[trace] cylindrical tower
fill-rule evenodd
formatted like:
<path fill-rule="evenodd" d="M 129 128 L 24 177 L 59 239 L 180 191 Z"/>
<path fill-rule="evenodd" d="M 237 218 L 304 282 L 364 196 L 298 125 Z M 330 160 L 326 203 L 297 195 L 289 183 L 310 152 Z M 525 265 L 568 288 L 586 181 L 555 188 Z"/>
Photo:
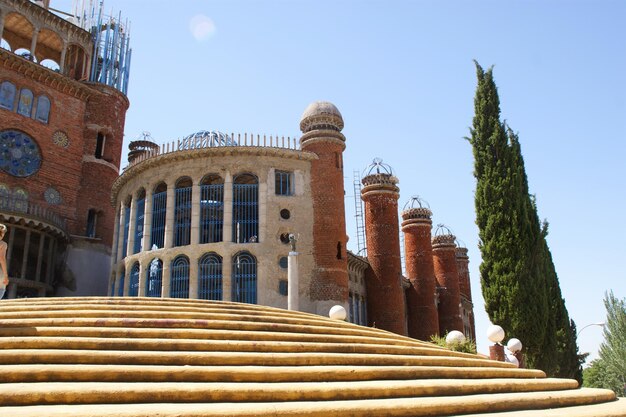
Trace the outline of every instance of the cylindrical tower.
<path fill-rule="evenodd" d="M 390 167 L 382 163 L 381 159 L 375 159 L 373 164 L 369 167 L 362 181 L 364 186 L 360 194 L 364 202 L 365 216 L 366 242 L 368 258 L 371 268 L 367 271 L 368 315 L 370 324 L 383 329 L 402 335 L 407 335 L 405 298 L 402 283 L 402 274 L 399 238 L 398 206 L 397 201 L 399 197 L 398 179 L 393 175 Z"/>
<path fill-rule="evenodd" d="M 464 331 L 461 314 L 461 303 L 459 283 L 459 274 L 456 261 L 456 247 L 455 240 L 456 238 L 446 226 L 439 224 L 436 230 L 432 242 L 434 269 L 439 291 L 439 329 L 441 336 L 453 330 Z"/>
<path fill-rule="evenodd" d="M 314 262 L 309 293 L 318 314 L 326 315 L 333 305 L 340 304 L 347 308 L 349 279 L 347 268 L 345 211 L 343 177 L 343 161 L 342 154 L 345 148 L 345 138 L 341 131 L 344 125 L 340 112 L 332 103 L 317 101 L 308 106 L 301 117 L 300 128 L 303 134 L 300 140 L 302 150 L 312 152 L 319 158 L 311 162 L 311 193 L 313 205 L 313 254 Z"/>
<path fill-rule="evenodd" d="M 407 291 L 408 333 L 410 337 L 426 341 L 430 340 L 430 336 L 439 334 L 439 321 L 436 300 L 436 282 L 433 261 L 433 256 L 431 243 L 432 213 L 426 202 L 417 197 L 412 197 L 404 207 L 402 214 L 402 231 L 404 232 L 406 273 L 412 286 Z"/>
<path fill-rule="evenodd" d="M 463 318 L 466 336 L 474 340 L 475 340 L 475 328 L 471 290 L 469 270 L 469 264 L 468 249 L 461 244 L 457 244 L 456 253 L 456 259 L 459 276 L 459 285 L 461 302 L 463 310 Z"/>

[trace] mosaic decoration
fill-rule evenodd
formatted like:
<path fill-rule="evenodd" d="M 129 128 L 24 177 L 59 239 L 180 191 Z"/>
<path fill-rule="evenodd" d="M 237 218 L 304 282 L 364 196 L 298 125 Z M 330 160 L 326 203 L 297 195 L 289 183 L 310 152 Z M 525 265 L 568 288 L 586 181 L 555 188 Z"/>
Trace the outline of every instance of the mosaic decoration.
<path fill-rule="evenodd" d="M 37 172 L 41 165 L 41 158 L 39 148 L 34 139 L 21 132 L 13 130 L 5 130 L 0 132 L 0 169 L 11 175 L 18 177 L 27 177 Z"/>
<path fill-rule="evenodd" d="M 60 146 L 64 148 L 66 148 L 69 146 L 70 142 L 68 137 L 65 133 L 61 131 L 58 131 L 53 134 L 52 139 L 53 143 L 58 146 Z"/>
<path fill-rule="evenodd" d="M 44 197 L 46 202 L 50 204 L 56 205 L 61 203 L 62 200 L 59 191 L 54 188 L 50 187 L 50 188 L 46 189 L 44 193 Z"/>

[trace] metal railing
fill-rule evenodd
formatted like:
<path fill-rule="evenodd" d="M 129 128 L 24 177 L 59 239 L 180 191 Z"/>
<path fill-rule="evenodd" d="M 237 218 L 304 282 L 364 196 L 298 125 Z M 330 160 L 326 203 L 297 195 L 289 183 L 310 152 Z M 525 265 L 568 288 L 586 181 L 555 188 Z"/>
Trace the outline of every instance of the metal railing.
<path fill-rule="evenodd" d="M 60 229 L 66 233 L 66 220 L 57 213 L 47 208 L 32 203 L 25 199 L 20 197 L 10 196 L 0 194 L 0 211 L 7 214 L 13 214 L 26 216 L 32 219 L 43 221 Z"/>

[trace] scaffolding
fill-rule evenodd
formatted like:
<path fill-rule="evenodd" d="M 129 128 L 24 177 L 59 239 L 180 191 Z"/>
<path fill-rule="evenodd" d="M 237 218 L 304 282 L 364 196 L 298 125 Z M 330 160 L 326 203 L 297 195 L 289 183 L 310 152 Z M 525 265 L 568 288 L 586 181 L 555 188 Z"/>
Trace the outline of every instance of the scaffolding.
<path fill-rule="evenodd" d="M 356 232 L 357 247 L 358 247 L 357 255 L 366 257 L 367 253 L 365 239 L 365 233 L 364 218 L 363 207 L 361 197 L 361 176 L 359 171 L 355 170 L 353 173 L 354 180 L 353 184 L 354 188 L 355 210 Z"/>

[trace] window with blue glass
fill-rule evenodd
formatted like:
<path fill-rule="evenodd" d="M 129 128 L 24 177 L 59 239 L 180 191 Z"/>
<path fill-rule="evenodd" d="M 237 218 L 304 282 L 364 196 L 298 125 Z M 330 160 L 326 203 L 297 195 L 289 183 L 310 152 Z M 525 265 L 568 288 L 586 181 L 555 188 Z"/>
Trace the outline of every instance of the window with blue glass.
<path fill-rule="evenodd" d="M 234 243 L 251 243 L 258 242 L 259 215 L 258 212 L 258 181 L 257 177 L 251 174 L 242 174 L 236 176 L 233 181 L 233 222 L 232 229 Z"/>
<path fill-rule="evenodd" d="M 41 163 L 41 154 L 37 142 L 32 138 L 23 132 L 11 129 L 0 131 L 0 170 L 4 171 L 10 175 L 17 177 L 26 177 L 35 173 L 40 169 Z"/>
<path fill-rule="evenodd" d="M 146 274 L 146 290 L 145 292 L 147 297 L 161 297 L 162 291 L 162 278 L 163 264 L 161 260 L 155 257 L 150 263 L 147 269 Z"/>
<path fill-rule="evenodd" d="M 128 206 L 123 207 L 125 219 L 124 217 L 124 232 L 123 241 L 122 254 L 122 258 L 125 258 L 127 255 L 127 250 L 129 234 L 130 220 L 130 207 Z"/>
<path fill-rule="evenodd" d="M 257 267 L 256 258 L 247 252 L 240 252 L 233 257 L 232 264 L 233 281 L 232 296 L 233 301 L 245 303 L 256 304 L 257 302 Z"/>
<path fill-rule="evenodd" d="M 143 231 L 145 212 L 145 190 L 141 189 L 138 194 L 136 202 L 136 218 L 134 234 L 134 242 L 133 253 L 137 253 L 141 251 L 142 244 L 143 240 Z"/>
<path fill-rule="evenodd" d="M 189 298 L 189 261 L 187 257 L 182 254 L 174 259 L 171 263 L 170 271 L 171 275 L 170 280 L 170 298 Z"/>
<path fill-rule="evenodd" d="M 5 108 L 3 109 L 13 110 L 14 106 L 15 99 L 16 93 L 16 89 L 15 85 L 8 81 L 3 81 L 0 85 L 0 107 Z"/>
<path fill-rule="evenodd" d="M 167 187 L 165 183 L 161 183 L 155 187 L 152 199 L 153 199 L 151 233 L 151 241 L 150 248 L 164 248 L 165 227 L 167 200 Z"/>
<path fill-rule="evenodd" d="M 280 171 L 276 170 L 275 173 L 275 194 L 277 195 L 290 196 L 294 194 L 294 176 L 293 172 L 285 171 Z"/>
<path fill-rule="evenodd" d="M 199 276 L 198 283 L 198 295 L 200 299 L 213 300 L 223 300 L 222 291 L 223 280 L 222 277 L 222 258 L 215 253 L 211 252 L 203 255 L 198 262 L 198 272 Z"/>
<path fill-rule="evenodd" d="M 223 201 L 224 187 L 224 180 L 218 175 L 208 175 L 202 180 L 200 188 L 201 192 L 200 201 L 200 243 L 206 243 L 221 242 L 223 233 L 223 221 L 224 205 Z"/>
<path fill-rule="evenodd" d="M 174 246 L 190 245 L 191 222 L 192 190 L 192 182 L 190 178 L 182 178 L 177 181 L 175 193 L 175 207 L 174 214 L 175 218 L 174 231 Z"/>
<path fill-rule="evenodd" d="M 117 295 L 121 297 L 121 296 L 125 295 L 123 294 L 124 290 L 125 272 L 123 271 L 119 277 L 118 284 L 118 288 Z"/>
<path fill-rule="evenodd" d="M 135 262 L 132 267 L 130 273 L 129 292 L 129 296 L 134 297 L 138 296 L 139 286 L 139 280 L 140 266 L 138 262 Z"/>
<path fill-rule="evenodd" d="M 20 95 L 18 103 L 17 113 L 27 117 L 31 117 L 34 98 L 32 91 L 23 87 L 20 91 Z"/>
<path fill-rule="evenodd" d="M 43 123 L 48 123 L 49 116 L 50 110 L 50 101 L 46 96 L 42 95 L 37 98 L 37 105 L 35 113 L 35 119 Z"/>

